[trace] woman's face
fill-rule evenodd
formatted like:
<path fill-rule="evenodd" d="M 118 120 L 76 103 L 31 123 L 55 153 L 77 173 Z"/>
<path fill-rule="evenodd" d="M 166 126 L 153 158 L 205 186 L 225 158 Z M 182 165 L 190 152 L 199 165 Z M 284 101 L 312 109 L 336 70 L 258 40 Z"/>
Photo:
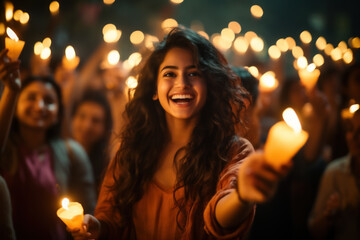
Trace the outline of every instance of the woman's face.
<path fill-rule="evenodd" d="M 19 96 L 16 112 L 16 116 L 20 124 L 32 128 L 47 129 L 52 126 L 58 121 L 59 101 L 58 97 L 54 88 L 50 83 L 36 82 L 36 81 L 31 83 L 22 90 Z"/>
<path fill-rule="evenodd" d="M 207 87 L 205 81 L 201 73 L 195 64 L 191 51 L 185 49 L 176 47 L 169 50 L 159 68 L 157 82 L 157 91 L 153 99 L 158 99 L 166 114 L 167 118 L 187 120 L 190 119 L 197 118 L 206 101 L 207 91 Z"/>
<path fill-rule="evenodd" d="M 81 144 L 86 149 L 90 148 L 100 140 L 104 136 L 105 132 L 105 111 L 103 107 L 99 104 L 95 102 L 87 101 L 89 102 L 84 102 L 79 105 L 72 119 L 72 128 L 73 138 Z"/>

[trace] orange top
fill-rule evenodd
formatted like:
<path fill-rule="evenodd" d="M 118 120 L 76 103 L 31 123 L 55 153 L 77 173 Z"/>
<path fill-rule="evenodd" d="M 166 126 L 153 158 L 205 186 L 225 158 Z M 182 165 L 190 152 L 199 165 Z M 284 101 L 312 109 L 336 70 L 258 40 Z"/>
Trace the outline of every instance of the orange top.
<path fill-rule="evenodd" d="M 185 226 L 185 230 L 181 231 L 178 227 L 176 220 L 178 209 L 175 205 L 173 197 L 173 189 L 165 189 L 156 182 L 151 182 L 139 202 L 134 204 L 132 218 L 135 230 L 137 240 L 150 239 L 158 240 L 179 239 L 185 239 L 189 240 L 194 239 L 236 239 L 243 238 L 252 223 L 255 212 L 255 206 L 248 217 L 238 228 L 229 230 L 223 229 L 217 222 L 215 216 L 215 206 L 220 199 L 231 192 L 237 185 L 237 173 L 242 161 L 247 155 L 253 151 L 251 144 L 246 139 L 241 139 L 232 149 L 230 156 L 233 156 L 222 172 L 217 187 L 217 192 L 207 204 L 205 211 L 199 212 L 199 207 L 197 202 L 192 203 L 192 208 L 189 207 L 188 216 Z M 114 181 L 113 177 L 114 171 L 119 174 L 119 169 L 114 169 L 110 163 L 101 189 L 97 206 L 95 210 L 95 217 L 101 221 L 107 231 L 109 239 L 131 239 L 129 232 L 119 232 L 119 226 L 118 224 L 120 217 L 117 211 L 112 208 L 113 194 L 107 187 L 112 185 Z M 176 194 L 184 194 L 181 188 Z"/>

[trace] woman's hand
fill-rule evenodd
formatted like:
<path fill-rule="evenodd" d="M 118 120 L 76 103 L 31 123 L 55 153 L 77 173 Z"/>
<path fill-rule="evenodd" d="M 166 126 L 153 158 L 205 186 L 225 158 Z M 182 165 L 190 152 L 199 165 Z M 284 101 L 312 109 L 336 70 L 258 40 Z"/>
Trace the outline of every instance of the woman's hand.
<path fill-rule="evenodd" d="M 83 226 L 82 224 L 83 229 L 81 230 L 78 228 L 71 230 L 68 227 L 67 229 L 72 235 L 75 240 L 80 240 L 97 239 L 100 235 L 101 225 L 99 221 L 93 216 L 85 213 L 83 221 Z"/>
<path fill-rule="evenodd" d="M 240 199 L 242 199 L 248 202 L 262 203 L 267 201 L 275 194 L 279 181 L 288 173 L 291 168 L 291 164 L 284 166 L 280 169 L 276 169 L 265 160 L 264 153 L 257 151 L 246 158 L 242 164 L 239 170 L 238 177 L 238 191 Z"/>
<path fill-rule="evenodd" d="M 0 52 L 0 79 L 4 84 L 12 90 L 17 92 L 20 91 L 21 87 L 20 73 L 19 69 L 20 65 L 20 61 L 19 60 L 13 61 L 11 61 L 9 57 L 7 55 L 8 50 L 6 49 L 5 49 Z"/>

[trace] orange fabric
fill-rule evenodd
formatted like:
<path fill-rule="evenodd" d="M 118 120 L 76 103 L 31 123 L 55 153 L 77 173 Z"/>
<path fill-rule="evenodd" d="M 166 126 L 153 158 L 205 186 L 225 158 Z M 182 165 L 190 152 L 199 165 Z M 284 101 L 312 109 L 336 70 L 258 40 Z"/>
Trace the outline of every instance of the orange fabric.
<path fill-rule="evenodd" d="M 222 172 L 217 188 L 217 192 L 209 202 L 204 212 L 198 212 L 198 205 L 196 202 L 192 204 L 191 211 L 189 207 L 188 218 L 186 224 L 185 229 L 182 233 L 177 226 L 176 218 L 178 210 L 174 204 L 172 189 L 164 189 L 155 182 L 150 183 L 141 200 L 134 205 L 133 210 L 133 220 L 137 240 L 148 239 L 188 239 L 240 239 L 246 234 L 252 223 L 255 211 L 255 207 L 247 219 L 236 229 L 229 230 L 223 229 L 217 222 L 215 216 L 215 207 L 217 202 L 224 196 L 232 191 L 237 185 L 237 173 L 243 159 L 254 150 L 251 145 L 247 140 L 240 139 L 240 143 L 233 147 L 231 156 L 234 156 Z M 101 189 L 97 206 L 95 210 L 95 217 L 101 221 L 108 233 L 108 239 L 124 239 L 129 237 L 128 233 L 120 233 L 118 225 L 120 217 L 118 213 L 112 209 L 113 194 L 106 188 L 114 182 L 113 177 L 114 171 L 119 175 L 119 170 L 114 170 L 111 164 L 107 172 Z M 183 195 L 183 190 L 178 192 Z M 203 216 L 203 221 L 200 220 Z"/>

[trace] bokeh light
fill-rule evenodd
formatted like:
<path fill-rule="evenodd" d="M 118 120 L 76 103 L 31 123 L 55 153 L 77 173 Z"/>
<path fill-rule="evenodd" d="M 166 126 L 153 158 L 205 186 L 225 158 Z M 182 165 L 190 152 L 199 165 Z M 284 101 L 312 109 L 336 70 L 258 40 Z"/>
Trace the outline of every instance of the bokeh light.
<path fill-rule="evenodd" d="M 256 18 L 261 18 L 263 15 L 263 9 L 258 5 L 253 5 L 250 9 L 252 15 Z"/>

